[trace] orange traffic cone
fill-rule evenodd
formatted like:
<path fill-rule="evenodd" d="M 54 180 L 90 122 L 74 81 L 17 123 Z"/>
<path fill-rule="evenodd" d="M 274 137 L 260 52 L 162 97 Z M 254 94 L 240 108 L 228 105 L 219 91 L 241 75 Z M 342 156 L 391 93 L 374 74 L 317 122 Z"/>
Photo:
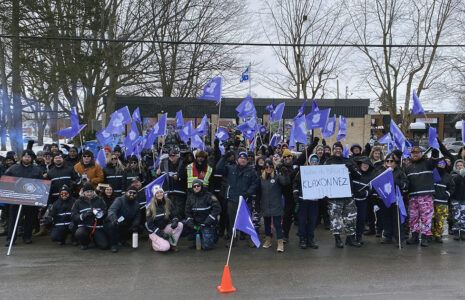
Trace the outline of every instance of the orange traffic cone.
<path fill-rule="evenodd" d="M 225 293 L 234 292 L 237 290 L 232 285 L 230 273 L 228 265 L 225 265 L 222 278 L 221 285 L 216 287 L 220 293 Z"/>

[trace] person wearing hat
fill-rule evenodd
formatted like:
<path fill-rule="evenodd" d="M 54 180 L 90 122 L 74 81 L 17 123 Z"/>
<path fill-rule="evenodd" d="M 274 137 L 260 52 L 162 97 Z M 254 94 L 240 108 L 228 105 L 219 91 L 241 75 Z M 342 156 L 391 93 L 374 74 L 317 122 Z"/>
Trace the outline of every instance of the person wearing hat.
<path fill-rule="evenodd" d="M 60 189 L 59 195 L 58 199 L 54 202 L 46 219 L 46 224 L 52 224 L 53 226 L 51 230 L 51 240 L 54 242 L 58 242 L 62 245 L 64 245 L 67 237 L 69 234 L 73 235 L 73 233 L 70 229 L 70 225 L 72 220 L 71 216 L 72 212 L 72 208 L 76 200 L 72 196 L 73 189 L 64 184 Z M 73 236 L 72 240 L 77 245 Z"/>
<path fill-rule="evenodd" d="M 51 181 L 50 193 L 49 204 L 51 204 L 58 199 L 62 186 L 66 185 L 70 190 L 75 190 L 77 185 L 80 180 L 79 174 L 75 170 L 74 168 L 64 164 L 63 153 L 60 151 L 56 151 L 53 159 L 53 163 L 54 167 L 52 168 L 45 174 L 44 179 L 47 179 Z"/>
<path fill-rule="evenodd" d="M 212 250 L 216 240 L 216 228 L 218 217 L 221 212 L 221 207 L 219 202 L 215 196 L 206 190 L 202 180 L 198 179 L 194 179 L 192 183 L 192 193 L 189 193 L 187 197 L 185 210 L 186 220 L 186 226 L 200 234 L 201 239 L 202 250 Z"/>
<path fill-rule="evenodd" d="M 126 184 L 128 188 L 131 184 L 131 181 L 135 178 L 137 178 L 143 183 L 147 181 L 147 170 L 145 164 L 136 157 L 138 156 L 132 155 L 128 158 L 128 163 L 125 169 L 126 175 Z"/>
<path fill-rule="evenodd" d="M 72 166 L 74 169 L 74 167 L 80 160 L 77 147 L 73 146 L 74 147 L 70 147 L 68 151 L 68 154 L 65 159 L 65 164 L 69 165 L 67 166 Z"/>
<path fill-rule="evenodd" d="M 95 162 L 93 153 L 89 150 L 85 150 L 82 152 L 82 156 L 79 163 L 74 166 L 75 171 L 80 175 L 81 179 L 80 183 L 82 186 L 85 182 L 89 182 L 95 187 L 100 183 L 104 182 L 104 174 L 100 166 L 97 164 Z"/>
<path fill-rule="evenodd" d="M 35 162 L 37 166 L 43 166 L 45 165 L 44 160 L 44 154 L 46 154 L 42 151 L 38 151 L 36 154 Z"/>
<path fill-rule="evenodd" d="M 112 186 L 115 194 L 118 195 L 124 194 L 124 189 L 126 189 L 126 172 L 123 164 L 113 152 L 107 159 L 105 168 L 103 170 L 104 178 L 103 182 Z"/>
<path fill-rule="evenodd" d="M 459 158 L 455 161 L 453 169 L 451 173 L 455 186 L 455 190 L 451 197 L 452 227 L 451 225 L 452 232 L 454 236 L 454 240 L 465 240 L 465 161 Z"/>
<path fill-rule="evenodd" d="M 27 149 L 22 152 L 20 163 L 13 165 L 6 171 L 4 175 L 7 176 L 38 179 L 43 179 L 41 171 L 38 167 L 34 166 L 33 162 L 35 155 L 32 150 Z M 23 231 L 23 236 L 22 236 L 24 243 L 29 244 L 33 241 L 31 239 L 32 235 L 33 225 L 37 217 L 37 207 L 33 206 L 24 206 L 19 217 L 24 216 Z M 8 234 L 6 244 L 8 246 L 12 237 L 14 242 L 16 240 L 16 236 L 13 237 L 13 231 L 19 207 L 18 205 L 9 204 Z"/>
<path fill-rule="evenodd" d="M 271 223 L 273 220 L 277 241 L 277 252 L 284 252 L 283 231 L 281 227 L 281 218 L 283 214 L 283 210 L 281 200 L 282 194 L 281 189 L 290 185 L 290 179 L 288 174 L 282 175 L 277 172 L 272 161 L 268 159 L 265 162 L 265 167 L 260 177 L 260 183 L 259 196 L 261 213 L 264 218 L 265 230 L 265 241 L 263 245 L 264 248 L 268 248 L 272 245 L 271 240 L 272 236 L 271 227 Z"/>
<path fill-rule="evenodd" d="M 213 171 L 212 167 L 209 166 L 207 160 L 208 160 L 208 156 L 207 152 L 202 150 L 198 150 L 195 154 L 195 161 L 185 167 L 187 168 L 181 172 L 181 176 L 186 177 L 187 184 L 187 188 L 191 190 L 194 179 L 200 179 L 205 187 L 208 188 L 211 175 L 212 175 Z"/>
<path fill-rule="evenodd" d="M 180 222 L 176 214 L 176 210 L 172 204 L 170 198 L 165 196 L 163 188 L 157 184 L 152 188 L 153 196 L 147 208 L 146 215 L 146 221 L 145 225 L 150 234 L 148 235 L 151 242 L 151 246 L 154 251 L 158 251 L 165 252 L 170 250 L 177 251 L 177 244 L 183 230 L 183 223 Z"/>
<path fill-rule="evenodd" d="M 53 156 L 52 152 L 48 152 L 44 153 L 44 160 L 43 165 L 40 165 L 43 175 L 44 178 L 46 178 L 46 173 L 47 173 L 54 167 L 53 162 Z"/>
<path fill-rule="evenodd" d="M 345 230 L 346 236 L 346 244 L 355 247 L 360 247 L 361 245 L 356 238 L 356 223 L 357 209 L 354 198 L 349 197 L 343 198 L 331 198 L 328 200 L 331 229 L 335 239 L 335 244 L 337 248 L 343 248 L 344 245 L 339 235 Z M 351 181 L 351 185 L 353 185 L 352 181 L 360 178 L 361 174 L 356 165 L 351 159 L 345 158 L 342 156 L 343 146 L 340 142 L 336 142 L 333 146 L 333 155 L 326 160 L 325 165 L 345 165 L 348 169 Z"/>
<path fill-rule="evenodd" d="M 120 163 L 124 164 L 126 163 L 125 158 L 124 154 L 123 156 L 122 154 L 122 150 L 120 145 L 116 145 L 114 148 L 112 153 L 117 156 L 117 158 L 122 162 Z"/>
<path fill-rule="evenodd" d="M 137 190 L 134 186 L 129 186 L 126 191 L 125 194 L 115 199 L 115 200 L 108 210 L 108 215 L 105 221 L 105 230 L 109 236 L 110 242 L 111 252 L 115 253 L 118 252 L 118 245 L 119 241 L 123 245 L 127 245 L 127 241 L 130 237 L 132 233 L 141 231 L 140 224 L 141 220 L 140 213 L 139 204 L 136 200 Z"/>
<path fill-rule="evenodd" d="M 94 187 L 91 182 L 85 182 L 82 188 L 82 195 L 77 199 L 72 208 L 72 218 L 74 226 L 77 228 L 75 232 L 75 238 L 81 246 L 81 250 L 86 250 L 91 241 L 94 241 L 97 247 L 103 250 L 109 247 L 108 239 L 104 231 L 104 218 L 107 212 L 107 208 L 103 199 L 95 194 Z"/>
<path fill-rule="evenodd" d="M 434 210 L 433 197 L 434 192 L 433 171 L 437 164 L 439 156 L 439 152 L 436 148 L 432 150 L 430 159 L 424 158 L 420 148 L 414 145 L 411 149 L 411 156 L 412 154 L 411 164 L 404 169 L 409 181 L 408 191 L 409 195 L 409 205 L 408 205 L 411 236 L 407 241 L 407 244 L 413 245 L 418 244 L 420 234 L 421 236 L 421 246 L 426 247 L 428 246 L 428 236 L 432 235 L 431 230 L 431 223 Z"/>
<path fill-rule="evenodd" d="M 252 202 L 253 196 L 256 192 L 259 185 L 259 180 L 255 171 L 252 167 L 248 165 L 248 156 L 246 152 L 240 152 L 237 157 L 235 164 L 227 164 L 227 155 L 221 157 L 216 166 L 216 170 L 219 174 L 223 175 L 227 182 L 225 199 L 227 199 L 227 207 L 229 223 L 228 235 L 232 237 L 232 228 L 233 224 L 232 220 L 235 220 L 236 213 L 239 202 L 239 197 L 242 196 L 247 202 L 249 210 L 252 210 Z M 233 247 L 237 245 L 237 238 L 231 238 L 233 245 Z M 252 243 L 249 236 L 249 245 L 253 244 Z"/>

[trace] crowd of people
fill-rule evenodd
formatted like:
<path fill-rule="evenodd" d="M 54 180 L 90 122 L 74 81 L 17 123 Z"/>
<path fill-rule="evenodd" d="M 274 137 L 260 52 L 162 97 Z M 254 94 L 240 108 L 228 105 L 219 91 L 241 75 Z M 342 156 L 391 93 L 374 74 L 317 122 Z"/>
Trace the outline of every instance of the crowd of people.
<path fill-rule="evenodd" d="M 27 245 L 31 243 L 33 236 L 49 235 L 52 241 L 63 244 L 69 241 L 84 250 L 92 244 L 99 248 L 118 252 L 120 245 L 127 246 L 133 233 L 147 236 L 153 251 L 178 251 L 177 244 L 181 237 L 191 241 L 190 248 L 200 248 L 211 251 L 223 237 L 227 246 L 235 247 L 242 240 L 255 247 L 250 237 L 242 233 L 233 235 L 233 227 L 240 196 L 244 198 L 253 217 L 253 222 L 257 232 L 264 230 L 263 248 L 270 248 L 274 243 L 278 252 L 283 252 L 286 243 L 297 243 L 301 249 L 319 248 L 314 228 L 321 226 L 332 233 L 337 248 L 347 246 L 360 247 L 364 244 L 363 235 L 376 235 L 382 244 L 420 244 L 426 248 L 431 242 L 442 243 L 445 221 L 455 240 L 465 240 L 465 147 L 456 155 L 451 154 L 439 140 L 440 149 L 429 149 L 424 154 L 418 146 L 412 146 L 410 157 L 404 157 L 402 150 L 394 150 L 388 153 L 382 145 L 351 145 L 349 158 L 343 155 L 344 147 L 340 142 L 329 145 L 315 137 L 302 153 L 291 152 L 286 142 L 273 147 L 265 144 L 257 145 L 256 151 L 249 151 L 239 139 L 226 144 L 222 155 L 219 141 L 215 140 L 213 147 L 206 150 L 180 151 L 178 147 L 161 147 L 157 150 L 165 152 L 156 166 L 156 155 L 150 150 L 144 151 L 140 157 L 126 156 L 119 145 L 113 148 L 105 147 L 106 163 L 103 168 L 95 161 L 93 152 L 67 146 L 66 156 L 57 144 L 46 145 L 43 151 L 33 152 L 31 145 L 19 157 L 11 150 L 1 161 L 0 174 L 26 178 L 46 179 L 52 181 L 47 208 L 25 206 L 21 213 L 19 234 Z M 352 197 L 319 199 L 305 196 L 302 191 L 300 166 L 345 165 L 349 171 Z M 393 171 L 394 184 L 402 191 L 404 204 L 408 213 L 405 223 L 400 223 L 397 203 L 386 206 L 374 189 L 370 188 L 370 181 L 389 168 Z M 18 209 L 18 205 L 2 205 L 1 219 L 7 246 L 16 240 L 13 231 Z M 153 199 L 147 199 L 144 187 L 157 178 L 166 174 L 164 184 L 152 187 Z M 293 239 L 290 234 L 293 225 L 297 225 L 297 238 Z"/>

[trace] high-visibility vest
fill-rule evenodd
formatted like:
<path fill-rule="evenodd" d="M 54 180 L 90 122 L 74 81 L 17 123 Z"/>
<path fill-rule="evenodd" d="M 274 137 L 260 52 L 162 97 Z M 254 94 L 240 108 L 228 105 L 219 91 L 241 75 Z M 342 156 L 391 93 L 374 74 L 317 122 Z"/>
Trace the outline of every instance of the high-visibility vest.
<path fill-rule="evenodd" d="M 207 165 L 207 169 L 206 172 L 198 172 L 193 162 L 186 167 L 187 171 L 187 188 L 192 188 L 192 184 L 195 179 L 197 179 L 201 180 L 204 186 L 207 187 L 209 186 L 209 180 L 212 174 L 213 170 L 210 166 Z"/>

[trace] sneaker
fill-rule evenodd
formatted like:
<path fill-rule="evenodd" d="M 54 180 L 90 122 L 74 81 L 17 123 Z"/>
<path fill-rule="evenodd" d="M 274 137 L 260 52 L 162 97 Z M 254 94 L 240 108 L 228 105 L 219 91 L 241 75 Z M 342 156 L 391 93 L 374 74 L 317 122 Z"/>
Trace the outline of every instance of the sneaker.
<path fill-rule="evenodd" d="M 86 245 L 81 245 L 80 248 L 82 250 L 87 250 L 88 248 L 88 246 Z"/>
<path fill-rule="evenodd" d="M 265 239 L 265 241 L 262 246 L 264 248 L 270 248 L 271 246 L 271 238 L 270 236 L 266 236 Z"/>
<path fill-rule="evenodd" d="M 111 251 L 112 253 L 116 253 L 120 250 L 118 250 L 118 246 L 114 245 L 115 246 L 111 246 Z"/>

